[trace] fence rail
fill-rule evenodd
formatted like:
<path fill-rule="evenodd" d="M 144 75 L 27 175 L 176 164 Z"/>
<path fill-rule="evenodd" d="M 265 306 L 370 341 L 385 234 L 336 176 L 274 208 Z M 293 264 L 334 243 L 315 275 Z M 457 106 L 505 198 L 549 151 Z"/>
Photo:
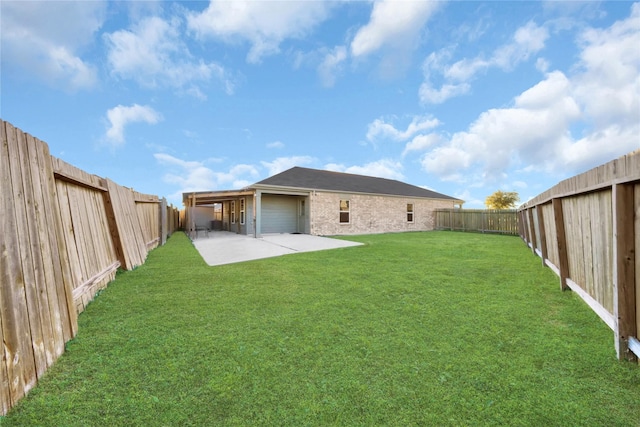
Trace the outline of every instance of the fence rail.
<path fill-rule="evenodd" d="M 484 233 L 493 233 L 519 235 L 519 226 L 517 210 L 513 209 L 505 210 L 460 209 L 438 209 L 435 211 L 436 219 L 436 229 L 441 230 L 464 231 L 472 231 Z"/>
<path fill-rule="evenodd" d="M 130 269 L 144 262 L 149 250 L 165 242 L 167 237 L 178 227 L 179 211 L 156 196 L 144 195 L 105 179 L 85 172 L 50 155 L 47 144 L 0 119 L 1 144 L 0 149 L 0 343 L 4 344 L 0 350 L 0 416 L 4 414 L 35 385 L 37 381 L 64 351 L 64 344 L 77 334 L 77 314 L 82 311 L 95 294 L 113 279 L 118 268 Z"/>
<path fill-rule="evenodd" d="M 561 289 L 571 289 L 583 299 L 614 332 L 617 357 L 635 360 L 640 356 L 640 347 L 637 339 L 640 326 L 640 257 L 636 256 L 640 247 L 640 149 L 623 157 L 561 182 L 523 205 L 518 209 L 521 225 L 520 235 L 536 255 L 559 276 Z"/>

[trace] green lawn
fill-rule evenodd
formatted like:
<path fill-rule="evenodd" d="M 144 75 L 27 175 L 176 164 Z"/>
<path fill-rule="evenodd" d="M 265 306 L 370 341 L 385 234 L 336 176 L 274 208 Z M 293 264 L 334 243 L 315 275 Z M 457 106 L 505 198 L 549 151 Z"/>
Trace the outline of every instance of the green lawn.
<path fill-rule="evenodd" d="M 365 242 L 365 246 L 301 254 L 218 267 L 207 267 L 183 233 L 174 234 L 165 246 L 151 252 L 146 265 L 122 274 L 79 316 L 79 334 L 40 383 L 0 424 L 4 426 L 57 426 L 318 425 L 387 425 L 640 426 L 640 368 L 616 359 L 612 332 L 575 294 L 560 291 L 557 277 L 516 237 L 443 232 L 359 236 L 350 239 Z"/>

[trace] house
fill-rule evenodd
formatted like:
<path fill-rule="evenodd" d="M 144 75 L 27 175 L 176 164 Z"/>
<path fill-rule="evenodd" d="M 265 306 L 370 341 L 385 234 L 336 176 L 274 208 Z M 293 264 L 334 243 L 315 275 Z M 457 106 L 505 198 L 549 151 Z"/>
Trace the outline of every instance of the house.
<path fill-rule="evenodd" d="M 451 208 L 463 204 L 462 200 L 395 180 L 299 167 L 294 167 L 240 190 L 230 191 L 212 191 L 183 193 L 183 200 L 186 210 L 186 228 L 193 233 L 203 230 L 225 230 L 257 237 L 269 233 L 300 233 L 316 235 L 341 235 L 433 230 L 436 209 Z"/>

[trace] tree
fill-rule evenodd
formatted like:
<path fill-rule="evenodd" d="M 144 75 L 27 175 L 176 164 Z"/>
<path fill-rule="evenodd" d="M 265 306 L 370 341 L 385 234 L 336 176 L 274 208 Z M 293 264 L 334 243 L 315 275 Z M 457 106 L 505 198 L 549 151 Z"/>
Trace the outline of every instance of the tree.
<path fill-rule="evenodd" d="M 519 200 L 519 196 L 517 192 L 504 192 L 499 190 L 488 196 L 485 200 L 485 204 L 488 209 L 507 209 L 514 208 Z"/>

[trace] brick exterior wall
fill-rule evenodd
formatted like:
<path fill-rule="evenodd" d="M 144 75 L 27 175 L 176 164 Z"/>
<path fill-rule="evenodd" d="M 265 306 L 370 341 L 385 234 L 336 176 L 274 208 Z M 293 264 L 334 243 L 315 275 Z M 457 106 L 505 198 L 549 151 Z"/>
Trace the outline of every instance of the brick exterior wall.
<path fill-rule="evenodd" d="M 415 198 L 396 196 L 388 196 L 342 193 L 315 192 L 310 193 L 310 235 L 338 235 L 361 234 L 433 230 L 435 222 L 435 209 L 446 208 L 454 208 L 454 201 L 450 200 Z M 339 223 L 339 200 L 350 200 L 350 222 L 346 224 Z M 407 221 L 407 203 L 413 203 L 414 219 L 412 223 Z"/>

